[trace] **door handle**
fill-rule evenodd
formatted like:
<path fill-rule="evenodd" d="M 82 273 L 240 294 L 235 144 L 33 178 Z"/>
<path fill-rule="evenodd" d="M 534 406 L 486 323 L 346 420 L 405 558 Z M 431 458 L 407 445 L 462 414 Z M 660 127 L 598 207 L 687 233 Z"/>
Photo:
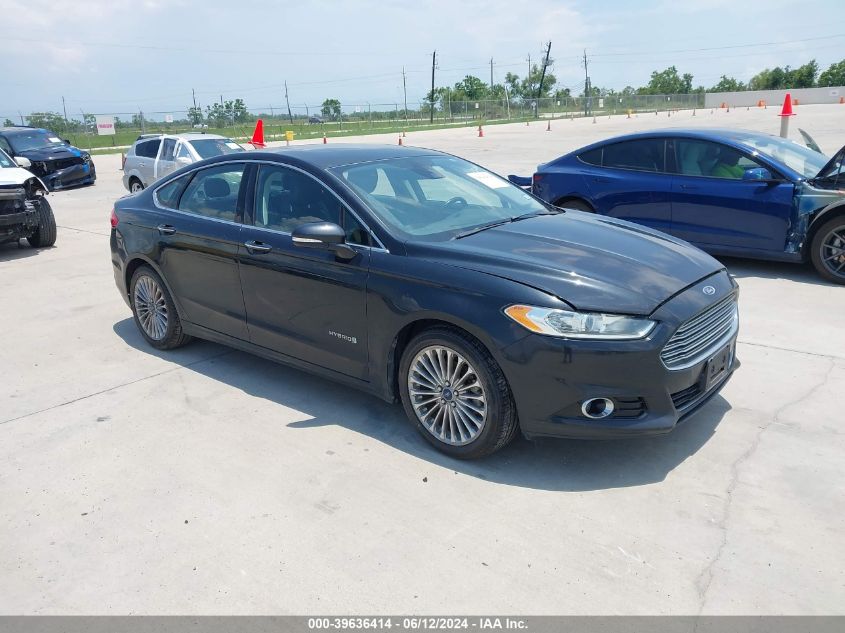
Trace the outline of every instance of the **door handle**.
<path fill-rule="evenodd" d="M 272 250 L 271 246 L 260 242 L 254 241 L 248 241 L 244 243 L 244 244 L 250 254 L 263 254 L 268 253 Z"/>
<path fill-rule="evenodd" d="M 699 188 L 699 186 L 697 185 L 682 184 L 681 183 L 680 188 L 686 190 L 695 190 Z"/>
<path fill-rule="evenodd" d="M 162 235 L 171 235 L 175 234 L 176 230 L 172 225 L 162 224 L 157 227 L 158 232 Z"/>

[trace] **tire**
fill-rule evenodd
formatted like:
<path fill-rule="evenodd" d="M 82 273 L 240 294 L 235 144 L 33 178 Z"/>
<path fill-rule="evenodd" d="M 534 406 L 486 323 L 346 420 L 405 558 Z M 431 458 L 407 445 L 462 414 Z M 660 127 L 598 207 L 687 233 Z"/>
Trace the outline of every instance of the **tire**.
<path fill-rule="evenodd" d="M 427 330 L 415 337 L 404 350 L 399 371 L 399 387 L 402 403 L 406 414 L 427 441 L 444 453 L 460 459 L 474 459 L 490 454 L 502 448 L 514 439 L 519 425 L 515 404 L 507 381 L 501 369 L 489 352 L 480 342 L 459 329 L 445 326 Z M 435 357 L 440 359 L 440 367 L 450 367 L 450 380 L 433 380 L 432 362 Z M 427 397 L 420 391 L 439 395 Z M 451 390 L 456 386 L 463 386 L 461 390 Z M 411 393 L 412 384 L 416 394 Z M 477 412 L 483 408 L 483 415 Z M 449 357 L 447 351 L 455 356 Z"/>
<path fill-rule="evenodd" d="M 815 233 L 810 246 L 810 258 L 815 269 L 823 278 L 834 283 L 845 285 L 845 216 L 840 216 L 831 219 L 820 226 Z"/>
<path fill-rule="evenodd" d="M 136 325 L 147 342 L 156 349 L 165 350 L 175 349 L 187 343 L 193 338 L 183 332 L 177 309 L 167 288 L 160 276 L 148 266 L 141 266 L 134 272 L 130 284 L 130 303 Z"/>
<path fill-rule="evenodd" d="M 37 230 L 27 240 L 32 247 L 37 248 L 44 248 L 54 246 L 57 236 L 57 228 L 55 218 L 50 204 L 44 196 L 36 196 L 32 201 L 38 211 L 39 219 L 39 225 Z"/>
<path fill-rule="evenodd" d="M 595 213 L 594 209 L 585 201 L 578 199 L 567 199 L 558 202 L 554 206 L 561 208 L 578 210 L 584 212 Z"/>
<path fill-rule="evenodd" d="M 134 194 L 139 192 L 143 190 L 144 186 L 142 182 L 136 177 L 132 177 L 129 181 L 129 189 L 130 193 Z"/>

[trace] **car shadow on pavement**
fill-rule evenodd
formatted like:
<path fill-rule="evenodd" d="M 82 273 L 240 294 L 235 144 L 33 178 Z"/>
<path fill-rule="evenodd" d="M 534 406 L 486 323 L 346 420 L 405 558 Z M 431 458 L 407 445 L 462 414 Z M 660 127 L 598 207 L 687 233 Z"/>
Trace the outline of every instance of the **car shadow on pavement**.
<path fill-rule="evenodd" d="M 11 242 L 0 245 L 0 263 L 35 256 L 45 249 L 32 248 L 25 240 L 21 240 L 18 244 Z"/>
<path fill-rule="evenodd" d="M 668 474 L 707 442 L 730 406 L 721 396 L 717 396 L 698 412 L 680 425 L 671 434 L 626 440 L 596 441 L 549 439 L 530 441 L 520 437 L 509 446 L 493 455 L 474 461 L 457 460 L 439 453 L 424 440 L 406 417 L 400 405 L 386 403 L 376 397 L 311 374 L 220 345 L 197 341 L 183 349 L 166 352 L 156 350 L 145 343 L 131 318 L 116 323 L 112 329 L 127 344 L 142 352 L 162 358 L 251 395 L 300 412 L 309 419 L 289 423 L 287 427 L 307 432 L 310 428 L 338 425 L 371 438 L 439 467 L 495 483 L 541 490 L 566 491 L 585 491 L 645 485 L 664 480 Z M 197 353 L 184 353 L 198 345 L 207 346 L 207 352 L 199 361 Z"/>
<path fill-rule="evenodd" d="M 822 278 L 809 263 L 799 263 L 779 262 L 745 259 L 738 259 L 727 257 L 718 257 L 719 261 L 725 265 L 729 273 L 738 279 L 748 278 L 783 279 L 795 282 L 832 287 L 842 287 L 837 284 L 828 281 Z"/>

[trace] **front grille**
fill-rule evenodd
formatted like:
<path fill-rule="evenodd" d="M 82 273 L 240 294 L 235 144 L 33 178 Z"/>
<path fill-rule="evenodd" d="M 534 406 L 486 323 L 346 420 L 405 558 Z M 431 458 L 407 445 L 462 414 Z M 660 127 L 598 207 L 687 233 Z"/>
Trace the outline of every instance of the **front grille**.
<path fill-rule="evenodd" d="M 737 305 L 735 296 L 731 295 L 700 313 L 680 326 L 667 343 L 661 353 L 661 358 L 668 369 L 681 369 L 689 367 L 705 359 L 708 353 L 716 351 L 715 344 L 721 344 L 737 327 Z"/>
<path fill-rule="evenodd" d="M 699 382 L 685 389 L 675 393 L 671 394 L 671 398 L 675 407 L 679 411 L 689 406 L 698 398 L 701 393 L 701 386 Z"/>
<path fill-rule="evenodd" d="M 74 157 L 72 158 L 68 158 L 58 159 L 52 162 L 51 167 L 54 169 L 63 169 L 79 164 L 83 163 L 82 157 Z"/>
<path fill-rule="evenodd" d="M 24 188 L 14 187 L 0 188 L 0 215 L 7 215 L 24 211 L 26 194 Z"/>

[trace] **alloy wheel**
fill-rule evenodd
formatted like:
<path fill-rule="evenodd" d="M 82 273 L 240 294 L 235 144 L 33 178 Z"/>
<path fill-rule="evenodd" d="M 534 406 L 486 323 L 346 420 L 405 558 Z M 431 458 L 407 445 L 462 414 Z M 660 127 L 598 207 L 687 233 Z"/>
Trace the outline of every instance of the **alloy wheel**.
<path fill-rule="evenodd" d="M 841 277 L 845 277 L 845 226 L 839 226 L 830 231 L 821 244 L 821 259 L 825 267 L 834 275 Z"/>
<path fill-rule="evenodd" d="M 165 338 L 168 326 L 168 309 L 163 290 L 155 280 L 147 275 L 142 275 L 136 282 L 134 293 L 134 304 L 137 316 L 143 330 L 151 339 L 159 341 Z"/>
<path fill-rule="evenodd" d="M 417 418 L 427 431 L 440 441 L 453 446 L 464 446 L 476 439 L 483 429 L 487 418 L 487 401 L 481 381 L 475 369 L 466 358 L 450 348 L 438 345 L 424 348 L 414 358 L 410 365 L 407 378 L 410 401 Z"/>

